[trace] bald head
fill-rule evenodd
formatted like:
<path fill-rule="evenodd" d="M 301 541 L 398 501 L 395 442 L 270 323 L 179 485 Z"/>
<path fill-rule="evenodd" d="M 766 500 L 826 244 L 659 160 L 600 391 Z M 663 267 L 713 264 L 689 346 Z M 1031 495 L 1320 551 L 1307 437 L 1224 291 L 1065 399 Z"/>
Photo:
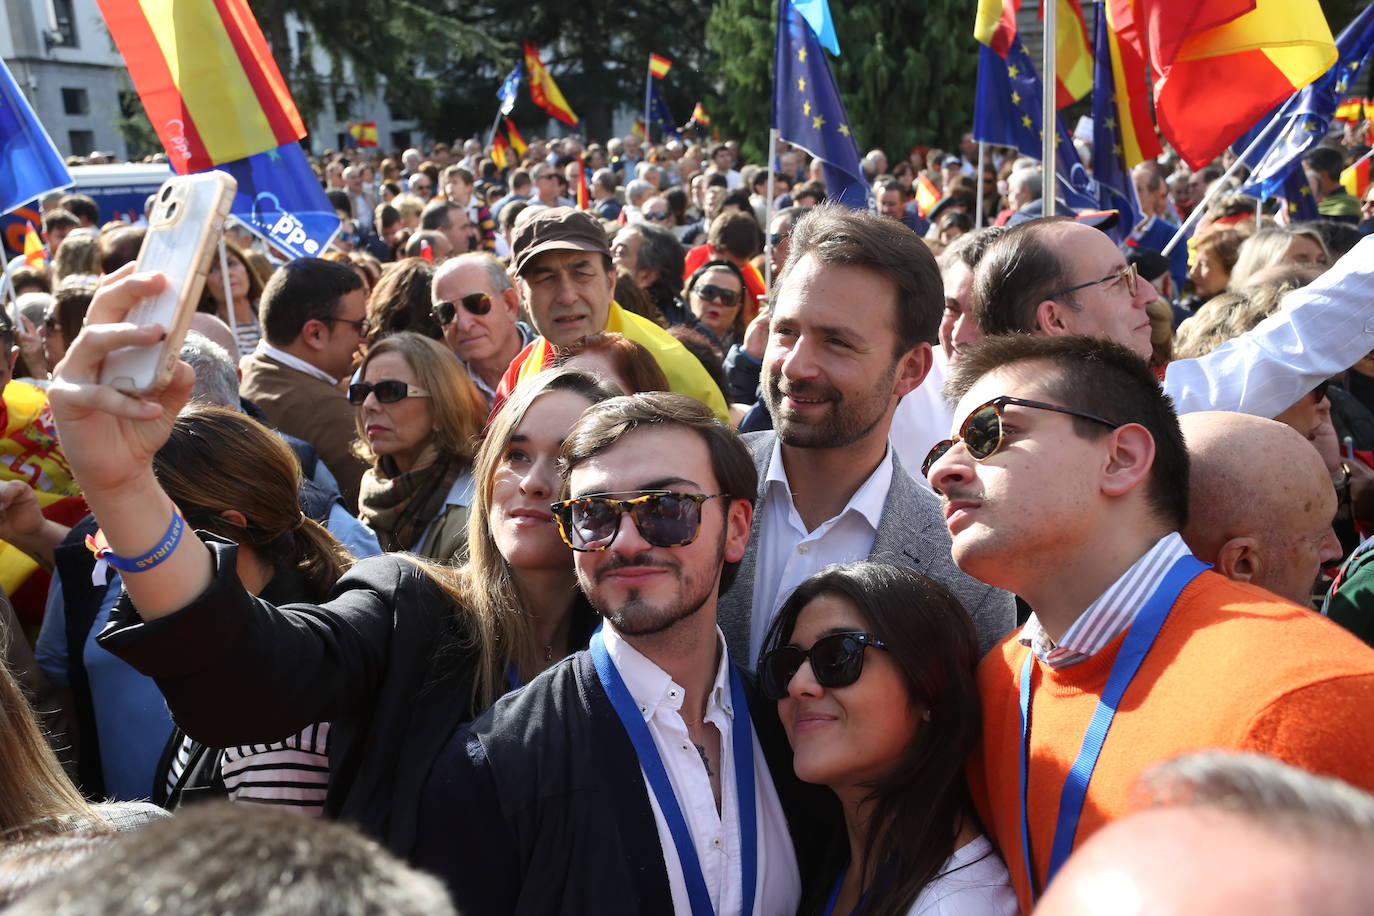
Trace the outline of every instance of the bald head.
<path fill-rule="evenodd" d="M 1190 493 L 1189 522 L 1182 535 L 1193 553 L 1232 580 L 1254 584 L 1304 606 L 1310 606 L 1311 589 L 1323 563 L 1338 558 L 1340 549 L 1330 525 L 1336 509 L 1335 493 L 1322 459 L 1310 442 L 1287 425 L 1272 420 L 1231 412 L 1194 412 L 1179 417 L 1190 456 Z"/>
<path fill-rule="evenodd" d="M 224 349 L 230 355 L 236 357 L 238 353 L 238 347 L 234 333 L 225 321 L 213 314 L 202 312 L 197 312 L 192 316 L 190 328 L 204 335 Z M 239 318 L 247 319 L 251 316 L 243 315 Z"/>

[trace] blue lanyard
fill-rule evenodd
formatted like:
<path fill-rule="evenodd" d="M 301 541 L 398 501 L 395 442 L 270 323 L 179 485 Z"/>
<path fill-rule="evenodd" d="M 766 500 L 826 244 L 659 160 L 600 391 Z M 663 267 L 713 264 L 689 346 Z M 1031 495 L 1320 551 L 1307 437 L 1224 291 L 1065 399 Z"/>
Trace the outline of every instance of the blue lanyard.
<path fill-rule="evenodd" d="M 1049 884 L 1071 852 L 1088 786 L 1120 701 L 1154 642 L 1178 596 L 1186 585 L 1210 566 L 1189 554 L 1176 561 L 1130 626 L 1110 671 L 1105 688 L 1085 733 L 1080 750 L 1064 781 L 1045 884 Z M 1034 654 L 1029 650 L 1022 668 L 1019 689 L 1021 729 L 1020 765 L 1021 833 L 1024 865 L 1033 898 L 1036 894 L 1036 878 L 1031 852 L 1027 800 L 1031 686 Z"/>
<path fill-rule="evenodd" d="M 685 819 L 658 751 L 640 710 L 610 658 L 599 629 L 592 636 L 589 647 L 598 677 L 633 745 L 648 782 L 670 831 L 681 864 L 693 916 L 706 916 L 714 911 L 698 856 Z M 720 663 L 730 666 L 730 684 L 734 711 L 731 735 L 740 829 L 742 913 L 747 916 L 752 913 L 757 881 L 757 815 L 755 799 L 753 737 L 746 696 L 738 672 L 725 655 Z"/>

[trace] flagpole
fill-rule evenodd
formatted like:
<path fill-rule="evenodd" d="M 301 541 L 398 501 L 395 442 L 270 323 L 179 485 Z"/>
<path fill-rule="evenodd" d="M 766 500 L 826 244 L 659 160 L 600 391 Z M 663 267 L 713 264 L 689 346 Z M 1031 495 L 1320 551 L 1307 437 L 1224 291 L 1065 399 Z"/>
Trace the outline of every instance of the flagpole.
<path fill-rule="evenodd" d="M 238 335 L 238 325 L 234 301 L 232 294 L 225 241 L 222 234 L 219 241 L 219 259 L 225 298 L 226 310 L 235 344 L 235 362 L 242 358 L 242 345 Z"/>
<path fill-rule="evenodd" d="M 768 174 L 766 196 L 767 194 L 764 229 L 765 248 L 764 257 L 765 279 L 765 289 L 771 291 L 772 287 L 771 234 L 771 225 L 773 214 L 776 175 L 774 164 L 776 160 L 779 132 L 777 127 L 770 128 L 767 161 Z"/>
<path fill-rule="evenodd" d="M 1056 60 L 1057 28 L 1057 0 L 1048 0 L 1043 4 L 1044 14 L 1042 85 L 1042 199 L 1042 216 L 1049 217 L 1055 215 L 1057 120 L 1057 79 Z"/>
<path fill-rule="evenodd" d="M 651 133 L 650 120 L 651 98 L 652 85 L 651 80 L 653 79 L 652 70 L 646 68 L 646 77 L 644 101 L 644 129 L 645 135 L 644 139 L 646 148 L 644 154 L 647 162 L 648 151 L 647 147 L 651 146 Z"/>
<path fill-rule="evenodd" d="M 1226 182 L 1249 158 L 1261 144 L 1267 141 L 1274 128 L 1280 124 L 1281 118 L 1275 117 L 1255 138 L 1242 154 L 1238 156 L 1221 178 L 1215 181 L 1201 200 L 1161 252 L 1166 257 L 1189 232 L 1200 219 L 1206 209 L 1206 205 L 1220 193 Z"/>
<path fill-rule="evenodd" d="M 982 141 L 978 141 L 977 176 L 977 197 L 975 207 L 975 228 L 982 228 L 984 223 L 984 208 L 985 174 L 984 169 L 986 144 Z"/>
<path fill-rule="evenodd" d="M 489 148 L 493 145 L 497 130 L 499 129 L 500 122 L 503 116 L 503 112 L 499 106 L 498 111 L 495 117 L 488 136 L 486 147 Z"/>

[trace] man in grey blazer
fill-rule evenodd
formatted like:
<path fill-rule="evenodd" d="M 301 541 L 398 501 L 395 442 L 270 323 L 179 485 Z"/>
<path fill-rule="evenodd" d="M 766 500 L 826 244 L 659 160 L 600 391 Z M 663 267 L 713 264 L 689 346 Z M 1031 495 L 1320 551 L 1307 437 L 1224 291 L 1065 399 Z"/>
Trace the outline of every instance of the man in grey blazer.
<path fill-rule="evenodd" d="M 758 499 L 749 543 L 734 585 L 719 600 L 719 620 L 736 663 L 753 670 L 767 628 L 791 590 L 825 565 L 872 559 L 906 567 L 941 582 L 960 600 L 976 626 L 982 650 L 989 648 L 1016 625 L 1013 596 L 969 577 L 955 566 L 938 498 L 912 480 L 889 445 L 888 434 L 898 401 L 921 384 L 929 369 L 943 307 L 943 283 L 930 250 L 904 226 L 871 213 L 821 205 L 797 221 L 773 305 L 762 371 L 762 392 L 776 431 L 746 436 L 759 474 Z"/>

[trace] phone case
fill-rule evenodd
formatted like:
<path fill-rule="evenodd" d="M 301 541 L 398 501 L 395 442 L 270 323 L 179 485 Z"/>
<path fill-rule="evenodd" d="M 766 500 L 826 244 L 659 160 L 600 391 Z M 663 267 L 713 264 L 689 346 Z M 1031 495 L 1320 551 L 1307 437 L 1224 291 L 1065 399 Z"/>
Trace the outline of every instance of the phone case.
<path fill-rule="evenodd" d="M 235 179 L 223 171 L 214 171 L 170 178 L 160 188 L 148 220 L 150 224 L 137 260 L 138 271 L 159 271 L 166 275 L 169 283 L 161 293 L 137 305 L 125 320 L 138 324 L 161 324 L 167 331 L 165 339 L 153 346 L 123 348 L 108 354 L 101 369 L 100 382 L 132 394 L 146 394 L 162 389 L 170 380 L 188 327 L 198 305 L 212 258 L 216 256 L 223 227 L 238 186 Z"/>

